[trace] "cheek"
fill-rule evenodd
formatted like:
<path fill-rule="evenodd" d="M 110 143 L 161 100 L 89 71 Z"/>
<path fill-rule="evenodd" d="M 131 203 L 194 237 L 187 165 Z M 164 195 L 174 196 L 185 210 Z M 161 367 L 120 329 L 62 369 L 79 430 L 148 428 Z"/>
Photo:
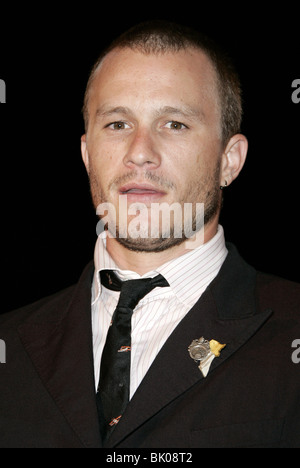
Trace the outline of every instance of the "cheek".
<path fill-rule="evenodd" d="M 190 180 L 194 180 L 202 177 L 211 170 L 216 160 L 216 154 L 213 152 L 211 147 L 201 141 L 188 141 L 179 145 L 173 145 L 173 147 L 165 148 L 165 157 L 161 160 L 166 162 L 162 164 L 162 169 L 167 173 L 172 173 L 181 186 L 185 180 L 186 184 Z"/>
<path fill-rule="evenodd" d="M 195 148 L 189 148 L 189 152 L 176 156 L 174 164 L 172 164 L 172 172 L 174 176 L 178 190 L 178 197 L 181 199 L 191 200 L 198 196 L 199 196 L 203 199 L 208 190 L 209 191 L 213 190 L 215 186 L 218 186 L 219 182 L 218 180 L 220 167 L 220 155 L 216 147 L 204 145 L 199 145 L 199 151 L 195 150 Z"/>
<path fill-rule="evenodd" d="M 118 170 L 120 165 L 120 160 L 118 157 L 118 148 L 112 145 L 106 145 L 101 142 L 97 142 L 99 143 L 95 143 L 89 147 L 90 163 L 90 169 L 94 174 L 97 178 L 97 180 L 107 186 L 109 182 L 114 176 Z"/>

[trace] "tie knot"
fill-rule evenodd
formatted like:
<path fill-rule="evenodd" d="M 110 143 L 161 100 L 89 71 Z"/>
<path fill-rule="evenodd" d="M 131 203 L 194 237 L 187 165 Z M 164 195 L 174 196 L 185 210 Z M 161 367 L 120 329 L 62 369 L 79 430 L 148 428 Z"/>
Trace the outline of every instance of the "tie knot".
<path fill-rule="evenodd" d="M 121 292 L 118 304 L 118 307 L 127 307 L 133 310 L 137 305 L 142 298 L 143 298 L 149 293 L 156 287 L 164 287 L 168 286 L 168 282 L 161 276 L 163 275 L 159 275 L 154 278 L 150 278 L 133 280 L 124 281 L 121 288 Z"/>
<path fill-rule="evenodd" d="M 156 287 L 166 287 L 170 285 L 162 275 L 158 275 L 153 278 L 144 278 L 132 280 L 125 281 L 121 281 L 116 275 L 113 271 L 103 271 L 100 273 L 102 284 L 109 289 L 117 290 L 121 291 L 117 307 L 119 308 L 123 307 L 128 308 L 133 310 L 141 299 L 144 297 Z"/>

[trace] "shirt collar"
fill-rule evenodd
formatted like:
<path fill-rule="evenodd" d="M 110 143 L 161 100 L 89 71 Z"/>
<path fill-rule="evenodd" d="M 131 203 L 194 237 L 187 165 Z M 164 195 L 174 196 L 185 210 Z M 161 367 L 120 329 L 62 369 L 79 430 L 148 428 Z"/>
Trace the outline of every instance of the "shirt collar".
<path fill-rule="evenodd" d="M 226 248 L 223 227 L 219 225 L 216 235 L 208 242 L 194 249 L 189 251 L 183 255 L 160 266 L 155 270 L 149 272 L 141 276 L 136 272 L 128 270 L 121 270 L 114 261 L 106 249 L 106 232 L 102 232 L 97 239 L 94 256 L 95 270 L 95 276 L 93 284 L 92 297 L 93 304 L 99 299 L 101 292 L 101 285 L 99 275 L 100 270 L 111 269 L 117 273 L 121 280 L 125 280 L 152 277 L 158 274 L 163 275 L 168 282 L 172 290 L 180 301 L 188 305 L 193 305 L 195 301 L 199 296 L 199 288 L 205 289 L 219 271 L 226 257 L 228 252 Z"/>
<path fill-rule="evenodd" d="M 210 283 L 217 275 L 227 255 L 228 251 L 226 247 L 223 227 L 219 225 L 216 235 L 208 242 L 196 248 L 189 251 L 185 254 L 157 268 L 157 272 L 163 275 L 167 280 L 179 300 L 187 305 L 192 306 L 199 299 L 199 291 L 204 291 Z"/>

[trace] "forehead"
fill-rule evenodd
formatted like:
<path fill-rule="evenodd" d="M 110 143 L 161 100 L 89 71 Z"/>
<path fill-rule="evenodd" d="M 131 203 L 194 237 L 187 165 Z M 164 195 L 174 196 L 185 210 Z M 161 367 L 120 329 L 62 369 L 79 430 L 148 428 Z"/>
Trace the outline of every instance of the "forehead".
<path fill-rule="evenodd" d="M 201 50 L 191 48 L 177 52 L 172 52 L 161 54 L 145 54 L 131 49 L 130 48 L 112 50 L 103 60 L 96 71 L 91 87 L 89 97 L 89 110 L 91 116 L 99 106 L 111 106 L 109 105 L 132 107 L 155 106 L 173 106 L 181 104 L 195 108 L 200 105 L 202 111 L 213 113 L 217 112 L 218 100 L 216 73 L 210 60 Z"/>

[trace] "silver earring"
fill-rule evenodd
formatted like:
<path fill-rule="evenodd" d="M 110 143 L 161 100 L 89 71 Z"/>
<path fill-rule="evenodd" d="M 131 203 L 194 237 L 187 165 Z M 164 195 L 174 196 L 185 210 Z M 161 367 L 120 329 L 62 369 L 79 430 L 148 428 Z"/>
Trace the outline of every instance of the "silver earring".
<path fill-rule="evenodd" d="M 225 185 L 223 187 L 221 184 L 220 189 L 222 190 L 227 187 L 228 184 L 226 179 L 225 181 Z"/>

